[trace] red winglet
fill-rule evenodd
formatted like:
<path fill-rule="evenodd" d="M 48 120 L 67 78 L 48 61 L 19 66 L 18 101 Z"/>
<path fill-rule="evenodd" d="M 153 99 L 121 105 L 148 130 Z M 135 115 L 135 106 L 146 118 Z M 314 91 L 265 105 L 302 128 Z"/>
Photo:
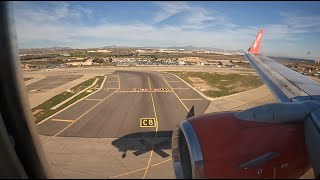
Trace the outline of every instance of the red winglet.
<path fill-rule="evenodd" d="M 248 50 L 250 52 L 255 54 L 259 54 L 259 50 L 262 37 L 263 31 L 263 29 L 260 29 L 253 44 L 252 45 Z"/>

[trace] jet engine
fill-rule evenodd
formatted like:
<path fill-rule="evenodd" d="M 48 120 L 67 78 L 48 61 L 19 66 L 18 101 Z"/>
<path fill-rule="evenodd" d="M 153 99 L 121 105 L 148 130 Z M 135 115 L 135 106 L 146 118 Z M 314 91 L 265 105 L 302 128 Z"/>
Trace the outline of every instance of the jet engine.
<path fill-rule="evenodd" d="M 310 102 L 278 103 L 260 106 L 243 111 L 214 113 L 189 118 L 178 125 L 174 131 L 172 137 L 172 152 L 174 172 L 177 178 L 284 178 L 298 178 L 311 168 L 311 163 L 309 153 L 312 151 L 307 148 L 306 143 L 311 139 L 306 139 L 305 125 L 307 120 L 310 119 L 310 112 L 319 107 L 319 103 Z M 320 144 L 315 140 L 311 140 L 310 144 Z M 314 133 L 313 138 L 319 138 L 319 133 Z M 312 148 L 314 153 L 320 152 Z"/>

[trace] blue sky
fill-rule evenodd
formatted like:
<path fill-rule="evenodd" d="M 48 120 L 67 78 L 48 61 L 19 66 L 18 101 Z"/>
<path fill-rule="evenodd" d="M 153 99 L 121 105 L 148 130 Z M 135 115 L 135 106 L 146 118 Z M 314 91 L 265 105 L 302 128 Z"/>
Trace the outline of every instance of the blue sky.
<path fill-rule="evenodd" d="M 191 45 L 201 47 L 211 47 L 229 49 L 247 49 L 251 44 L 260 28 L 265 29 L 261 47 L 261 52 L 267 55 L 275 55 L 308 58 L 320 58 L 320 2 L 222 2 L 211 2 L 204 1 L 200 2 L 190 1 L 185 2 L 181 1 L 171 2 L 158 1 L 150 2 L 114 2 L 87 2 L 83 1 L 75 2 L 20 2 L 12 2 L 12 6 L 16 28 L 19 48 L 26 48 L 60 46 L 66 46 L 77 48 L 102 47 L 108 45 L 133 46 L 186 46 Z M 310 55 L 306 55 L 308 51 L 312 51 Z"/>

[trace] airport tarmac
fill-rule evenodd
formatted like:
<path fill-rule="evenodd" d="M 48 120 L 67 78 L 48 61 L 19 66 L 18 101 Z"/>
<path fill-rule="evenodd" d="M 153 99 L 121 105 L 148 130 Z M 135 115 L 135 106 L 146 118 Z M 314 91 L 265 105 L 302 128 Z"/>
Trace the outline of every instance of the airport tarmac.
<path fill-rule="evenodd" d="M 69 75 L 65 76 L 61 75 L 50 75 L 40 80 L 30 84 L 26 85 L 26 88 L 27 92 L 31 93 L 36 92 L 44 92 L 57 87 L 74 80 L 79 78 L 83 76 L 81 75 Z"/>
<path fill-rule="evenodd" d="M 203 114 L 210 102 L 201 96 L 178 78 L 173 75 L 161 72 L 116 71 L 113 75 L 108 75 L 102 89 L 79 102 L 37 125 L 43 147 L 52 166 L 55 178 L 81 178 L 85 177 L 92 178 L 122 178 L 126 177 L 133 178 L 174 178 L 171 162 L 171 139 L 172 131 L 178 123 L 184 120 L 192 108 L 196 115 Z M 129 173 L 136 170 L 141 169 L 133 173 Z"/>

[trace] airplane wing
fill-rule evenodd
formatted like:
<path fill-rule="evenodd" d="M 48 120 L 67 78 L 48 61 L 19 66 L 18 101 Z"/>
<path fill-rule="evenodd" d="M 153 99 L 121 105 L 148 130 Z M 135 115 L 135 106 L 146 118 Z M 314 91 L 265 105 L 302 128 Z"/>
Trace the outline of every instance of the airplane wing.
<path fill-rule="evenodd" d="M 315 100 L 320 101 L 320 83 L 317 82 L 307 77 L 284 66 L 269 58 L 259 54 L 259 49 L 262 37 L 263 30 L 260 30 L 258 34 L 256 39 L 253 44 L 248 50 L 245 55 L 246 59 L 250 62 L 251 65 L 257 72 L 276 97 L 279 102 L 291 102 L 296 101 Z"/>
<path fill-rule="evenodd" d="M 275 96 L 281 104 L 286 105 L 295 104 L 295 102 L 305 104 L 308 102 L 312 102 L 316 104 L 320 104 L 320 83 L 314 81 L 309 78 L 286 67 L 269 58 L 259 54 L 259 50 L 263 32 L 261 28 L 252 46 L 248 50 L 245 55 L 246 58 Z M 315 109 L 309 109 L 307 118 L 304 121 L 304 131 L 306 147 L 310 156 L 315 177 L 320 179 L 320 112 L 320 108 L 316 107 Z M 298 109 L 288 108 L 289 109 L 281 108 L 276 111 L 280 112 L 284 111 L 288 115 L 284 118 L 289 119 L 296 115 L 293 113 L 299 111 Z M 270 105 L 271 109 L 275 110 L 277 106 L 273 105 Z M 262 108 L 267 110 L 267 107 Z M 268 111 L 267 113 L 272 113 Z"/>

